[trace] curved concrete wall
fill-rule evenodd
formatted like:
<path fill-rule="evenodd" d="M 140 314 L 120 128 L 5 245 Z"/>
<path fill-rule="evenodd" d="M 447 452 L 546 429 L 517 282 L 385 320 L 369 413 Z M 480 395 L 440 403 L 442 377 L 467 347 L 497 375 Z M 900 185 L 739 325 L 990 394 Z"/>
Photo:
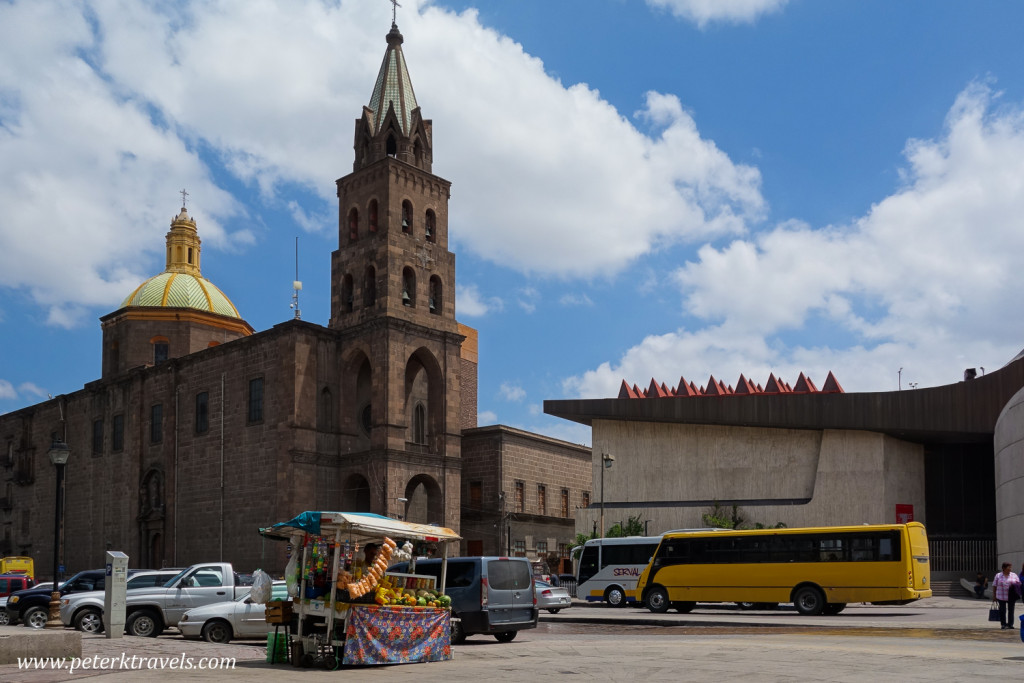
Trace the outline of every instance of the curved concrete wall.
<path fill-rule="evenodd" d="M 997 420 L 994 434 L 997 549 L 1000 564 L 1004 561 L 1012 562 L 1014 571 L 1020 570 L 1020 563 L 1024 557 L 1024 389 L 1020 389 L 1005 405 Z"/>
<path fill-rule="evenodd" d="M 911 504 L 917 521 L 925 522 L 924 447 L 877 433 L 855 430 L 807 430 L 596 420 L 593 425 L 593 506 L 601 501 L 601 453 L 612 453 L 617 460 L 605 473 L 605 529 L 636 514 L 649 521 L 649 533 L 661 533 L 667 529 L 703 527 L 701 516 L 716 502 L 740 501 L 748 524 L 782 522 L 791 527 L 896 522 L 896 504 Z M 600 511 L 593 508 L 577 510 L 577 531 L 589 534 Z"/>

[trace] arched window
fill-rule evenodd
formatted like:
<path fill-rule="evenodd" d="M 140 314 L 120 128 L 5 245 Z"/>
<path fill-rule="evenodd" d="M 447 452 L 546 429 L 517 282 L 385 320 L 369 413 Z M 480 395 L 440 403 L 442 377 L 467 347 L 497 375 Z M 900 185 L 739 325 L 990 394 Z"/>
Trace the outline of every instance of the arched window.
<path fill-rule="evenodd" d="M 192 265 L 193 259 L 193 251 L 192 247 L 189 247 L 187 251 L 187 258 L 188 264 Z"/>
<path fill-rule="evenodd" d="M 417 403 L 414 409 L 413 422 L 413 442 L 419 444 L 426 444 L 426 411 L 422 403 Z"/>
<path fill-rule="evenodd" d="M 376 199 L 372 199 L 369 204 L 368 212 L 369 214 L 369 232 L 376 232 L 378 229 L 378 203 Z"/>
<path fill-rule="evenodd" d="M 366 280 L 364 286 L 364 306 L 368 308 L 374 306 L 376 299 L 376 272 L 374 266 L 370 265 L 366 271 Z"/>
<path fill-rule="evenodd" d="M 396 157 L 397 153 L 397 144 L 395 138 L 393 134 L 389 134 L 386 143 L 386 152 L 387 156 Z"/>
<path fill-rule="evenodd" d="M 415 163 L 417 166 L 421 166 L 423 161 L 423 147 L 418 137 L 415 141 L 413 150 Z"/>
<path fill-rule="evenodd" d="M 425 236 L 427 241 L 432 242 L 436 242 L 436 217 L 433 210 L 427 209 L 425 216 Z"/>
<path fill-rule="evenodd" d="M 430 278 L 429 287 L 429 313 L 441 315 L 442 311 L 442 283 L 440 277 L 435 275 Z"/>
<path fill-rule="evenodd" d="M 408 234 L 412 234 L 413 230 L 413 211 L 411 202 L 405 200 L 402 204 L 402 232 Z"/>
<path fill-rule="evenodd" d="M 341 297 L 342 295 L 342 303 L 343 311 L 350 312 L 353 310 L 353 279 L 350 274 L 346 274 L 343 279 Z"/>
<path fill-rule="evenodd" d="M 356 208 L 352 208 L 349 213 L 348 219 L 349 233 L 349 241 L 356 241 L 358 238 L 358 211 Z"/>
<path fill-rule="evenodd" d="M 416 279 L 415 274 L 412 268 L 407 267 L 403 270 L 402 281 L 402 302 L 404 306 L 415 307 L 416 293 Z"/>

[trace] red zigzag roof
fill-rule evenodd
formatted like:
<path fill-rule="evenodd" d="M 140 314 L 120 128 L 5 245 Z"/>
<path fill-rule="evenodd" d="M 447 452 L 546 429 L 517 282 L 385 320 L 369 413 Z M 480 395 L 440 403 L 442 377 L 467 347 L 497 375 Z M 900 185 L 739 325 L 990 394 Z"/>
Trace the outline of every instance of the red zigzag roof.
<path fill-rule="evenodd" d="M 642 390 L 635 384 L 631 387 L 623 379 L 618 398 L 647 398 L 754 395 L 827 393 L 845 393 L 830 370 L 821 389 L 817 388 L 813 381 L 802 372 L 792 386 L 771 373 L 763 388 L 759 384 L 755 384 L 741 374 L 735 388 L 728 386 L 711 376 L 706 385 L 699 388 L 692 382 L 688 382 L 681 376 L 676 387 L 669 388 L 664 382 L 660 384 L 652 378 L 648 388 Z"/>

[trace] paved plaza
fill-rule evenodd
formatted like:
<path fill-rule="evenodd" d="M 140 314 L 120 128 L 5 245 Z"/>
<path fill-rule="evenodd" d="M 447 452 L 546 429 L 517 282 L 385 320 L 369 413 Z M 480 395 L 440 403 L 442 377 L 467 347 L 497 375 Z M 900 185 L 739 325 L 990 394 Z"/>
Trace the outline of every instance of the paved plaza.
<path fill-rule="evenodd" d="M 79 680 L 98 681 L 309 681 L 356 677 L 369 681 L 417 681 L 548 680 L 574 675 L 579 680 L 614 681 L 720 681 L 744 677 L 759 681 L 862 681 L 883 680 L 960 681 L 1024 675 L 1024 646 L 1017 631 L 1001 631 L 986 621 L 987 602 L 937 598 L 902 607 L 852 607 L 837 617 L 801 617 L 792 611 L 750 612 L 709 607 L 687 615 L 654 615 L 639 609 L 578 606 L 556 615 L 544 614 L 539 629 L 521 632 L 513 643 L 502 644 L 489 637 L 475 636 L 454 649 L 454 659 L 449 662 L 327 671 L 266 664 L 264 646 L 253 641 L 220 645 L 185 640 L 170 634 L 155 639 L 83 637 L 83 657 L 106 657 L 119 663 L 135 656 L 143 668 L 68 671 L 19 671 L 16 665 L 0 666 L 0 682 L 21 683 Z M 148 669 L 148 665 L 170 660 L 236 657 L 235 669 L 207 670 Z M 0 637 L 25 631 L 19 627 L 0 627 Z"/>

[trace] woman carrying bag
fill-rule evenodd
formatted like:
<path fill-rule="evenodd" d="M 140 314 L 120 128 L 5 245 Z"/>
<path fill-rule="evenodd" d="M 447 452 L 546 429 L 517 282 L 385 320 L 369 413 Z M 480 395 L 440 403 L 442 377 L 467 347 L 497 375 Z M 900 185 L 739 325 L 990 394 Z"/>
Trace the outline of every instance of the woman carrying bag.
<path fill-rule="evenodd" d="M 1013 629 L 1014 608 L 1021 586 L 1021 581 L 1017 574 L 1011 571 L 1011 566 L 1010 562 L 1003 562 L 1002 571 L 996 574 L 992 583 L 993 587 L 993 593 L 995 600 L 998 604 L 999 619 L 1002 629 Z"/>

